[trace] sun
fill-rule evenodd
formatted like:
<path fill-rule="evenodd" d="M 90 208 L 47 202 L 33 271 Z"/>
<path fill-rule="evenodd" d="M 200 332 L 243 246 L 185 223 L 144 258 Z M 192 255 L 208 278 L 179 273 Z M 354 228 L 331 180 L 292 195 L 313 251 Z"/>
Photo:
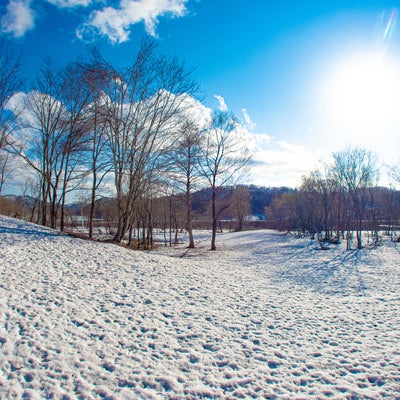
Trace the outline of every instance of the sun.
<path fill-rule="evenodd" d="M 400 111 L 400 68 L 394 61 L 384 60 L 381 56 L 367 55 L 358 55 L 347 59 L 334 66 L 328 76 L 324 97 L 325 97 L 327 110 L 335 124 L 355 133 L 378 132 L 390 129 L 398 118 Z"/>

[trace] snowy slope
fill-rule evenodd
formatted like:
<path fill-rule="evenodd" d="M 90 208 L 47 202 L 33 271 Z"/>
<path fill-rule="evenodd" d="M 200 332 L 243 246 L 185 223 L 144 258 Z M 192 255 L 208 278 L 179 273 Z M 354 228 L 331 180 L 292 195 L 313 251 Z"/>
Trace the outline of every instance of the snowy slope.
<path fill-rule="evenodd" d="M 400 398 L 400 248 L 388 242 L 379 249 L 347 252 L 338 247 L 319 252 L 315 243 L 269 231 L 224 234 L 218 237 L 219 251 L 206 251 L 206 244 L 182 257 L 186 249 L 159 249 L 159 254 L 130 251 L 113 245 L 82 241 L 20 221 L 0 216 L 0 398 L 50 399 L 255 398 L 300 399 L 317 398 Z"/>

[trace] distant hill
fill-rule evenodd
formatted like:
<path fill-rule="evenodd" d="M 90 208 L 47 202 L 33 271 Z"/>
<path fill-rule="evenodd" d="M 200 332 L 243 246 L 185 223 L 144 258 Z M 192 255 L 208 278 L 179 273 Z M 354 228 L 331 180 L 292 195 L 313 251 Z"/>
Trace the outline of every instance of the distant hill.
<path fill-rule="evenodd" d="M 269 206 L 274 199 L 284 193 L 288 193 L 293 191 L 293 189 L 286 187 L 261 187 L 253 185 L 248 186 L 244 186 L 250 191 L 251 205 L 252 215 L 253 215 L 261 219 L 265 219 L 265 208 Z"/>
<path fill-rule="evenodd" d="M 251 214 L 260 219 L 265 219 L 265 210 L 277 196 L 293 191 L 293 189 L 286 187 L 264 187 L 253 185 L 240 185 L 240 186 L 248 189 L 250 194 L 250 200 Z M 209 203 L 211 194 L 209 189 L 204 189 L 193 193 L 193 210 L 203 212 L 206 210 Z M 232 187 L 220 188 L 220 195 L 223 197 L 228 197 L 233 189 Z"/>
<path fill-rule="evenodd" d="M 29 196 L 15 195 L 10 194 L 8 195 L 2 196 L 2 197 L 10 202 L 20 206 L 22 205 L 28 209 L 31 210 L 33 209 L 36 199 L 33 197 Z"/>
<path fill-rule="evenodd" d="M 265 219 L 264 209 L 269 206 L 274 199 L 284 193 L 291 192 L 293 189 L 286 187 L 262 187 L 254 185 L 241 185 L 249 190 L 250 198 L 251 214 L 259 219 Z M 35 199 L 30 196 L 25 196 L 7 195 L 2 197 L 9 203 L 9 209 L 14 210 L 3 214 L 10 215 L 15 214 L 14 208 L 23 207 L 31 213 L 35 204 Z M 201 214 L 205 213 L 209 205 L 211 196 L 210 189 L 206 188 L 198 191 L 193 194 L 193 208 L 194 212 Z M 115 198 L 106 197 L 102 197 L 96 200 L 95 217 L 101 219 L 105 217 L 104 213 L 115 207 Z M 83 209 L 86 215 L 89 206 L 80 202 L 76 202 L 66 205 L 67 211 L 70 215 L 75 216 L 81 215 Z M 233 189 L 232 187 L 225 187 L 219 189 L 219 195 L 223 197 L 229 197 Z"/>

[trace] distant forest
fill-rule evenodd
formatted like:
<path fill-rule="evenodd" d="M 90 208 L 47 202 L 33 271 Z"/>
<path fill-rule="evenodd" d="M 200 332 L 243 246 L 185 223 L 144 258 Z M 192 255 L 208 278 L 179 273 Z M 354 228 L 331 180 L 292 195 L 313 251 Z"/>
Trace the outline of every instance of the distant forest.
<path fill-rule="evenodd" d="M 234 206 L 242 209 L 240 214 L 243 214 L 243 229 L 254 227 L 266 227 L 267 217 L 266 212 L 268 207 L 278 198 L 284 194 L 293 193 L 294 189 L 285 187 L 277 188 L 269 188 L 252 185 L 240 185 L 236 187 L 223 187 L 218 190 L 219 199 L 224 199 L 230 204 L 221 215 L 220 222 L 225 226 L 238 230 L 237 221 L 237 212 Z M 29 196 L 6 195 L 0 198 L 0 213 L 11 216 L 35 221 L 36 209 L 39 200 Z M 169 220 L 169 216 L 160 218 L 161 213 L 156 210 L 171 208 L 175 220 L 179 215 L 178 229 L 185 229 L 185 210 L 184 197 L 179 195 L 156 198 L 152 200 L 153 208 L 158 220 L 153 222 L 156 228 L 162 225 L 161 221 Z M 203 189 L 193 193 L 192 206 L 195 224 L 199 226 L 205 226 L 210 217 L 210 189 Z M 115 217 L 116 198 L 102 197 L 96 200 L 94 217 L 98 225 L 104 225 L 105 221 L 109 221 L 111 230 Z M 87 222 L 89 218 L 90 208 L 88 202 L 77 202 L 66 205 L 68 226 L 79 225 L 82 217 Z M 238 193 L 243 193 L 240 202 L 234 199 Z"/>

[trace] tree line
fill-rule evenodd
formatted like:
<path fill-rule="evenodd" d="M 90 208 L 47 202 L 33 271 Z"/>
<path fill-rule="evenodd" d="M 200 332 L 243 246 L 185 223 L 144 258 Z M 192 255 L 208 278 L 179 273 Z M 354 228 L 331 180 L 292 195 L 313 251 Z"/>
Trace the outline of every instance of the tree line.
<path fill-rule="evenodd" d="M 299 188 L 291 193 L 287 193 L 275 199 L 271 205 L 265 209 L 268 218 L 279 222 L 280 229 L 297 230 L 319 240 L 322 249 L 325 242 L 337 242 L 342 239 L 346 240 L 347 249 L 351 248 L 353 243 L 356 248 L 361 249 L 363 245 L 363 233 L 368 235 L 369 244 L 377 244 L 380 240 L 379 231 L 383 230 L 388 234 L 394 235 L 399 228 L 400 212 L 400 192 L 394 188 L 378 187 L 378 181 L 380 169 L 375 156 L 372 152 L 362 148 L 349 148 L 332 154 L 332 162 L 324 166 L 323 170 L 315 170 L 308 175 L 302 177 L 302 182 Z M 390 172 L 393 182 L 400 183 L 400 175 L 396 166 L 390 168 Z M 398 240 L 397 234 L 393 239 Z"/>
<path fill-rule="evenodd" d="M 97 49 L 92 49 L 87 59 L 74 61 L 63 67 L 56 67 L 50 61 L 46 61 L 27 91 L 21 73 L 21 60 L 2 44 L 0 55 L 0 154 L 1 190 L 10 172 L 11 158 L 19 160 L 32 174 L 27 184 L 37 201 L 35 205 L 35 222 L 54 228 L 65 229 L 65 207 L 69 197 L 85 192 L 84 197 L 90 199 L 89 238 L 93 238 L 93 224 L 95 203 L 101 189 L 106 185 L 116 195 L 115 209 L 116 227 L 113 237 L 114 242 L 131 241 L 135 231 L 140 227 L 145 237 L 150 237 L 153 226 L 153 203 L 159 196 L 185 193 L 186 225 L 190 238 L 189 247 L 194 247 L 192 228 L 192 193 L 195 188 L 209 187 L 212 213 L 212 231 L 211 250 L 216 248 L 217 221 L 223 209 L 218 203 L 217 189 L 232 182 L 249 163 L 251 155 L 238 120 L 232 113 L 218 110 L 211 112 L 196 99 L 199 86 L 184 65 L 176 59 L 159 55 L 153 41 L 145 40 L 139 46 L 128 66 L 120 67 L 106 60 Z"/>

